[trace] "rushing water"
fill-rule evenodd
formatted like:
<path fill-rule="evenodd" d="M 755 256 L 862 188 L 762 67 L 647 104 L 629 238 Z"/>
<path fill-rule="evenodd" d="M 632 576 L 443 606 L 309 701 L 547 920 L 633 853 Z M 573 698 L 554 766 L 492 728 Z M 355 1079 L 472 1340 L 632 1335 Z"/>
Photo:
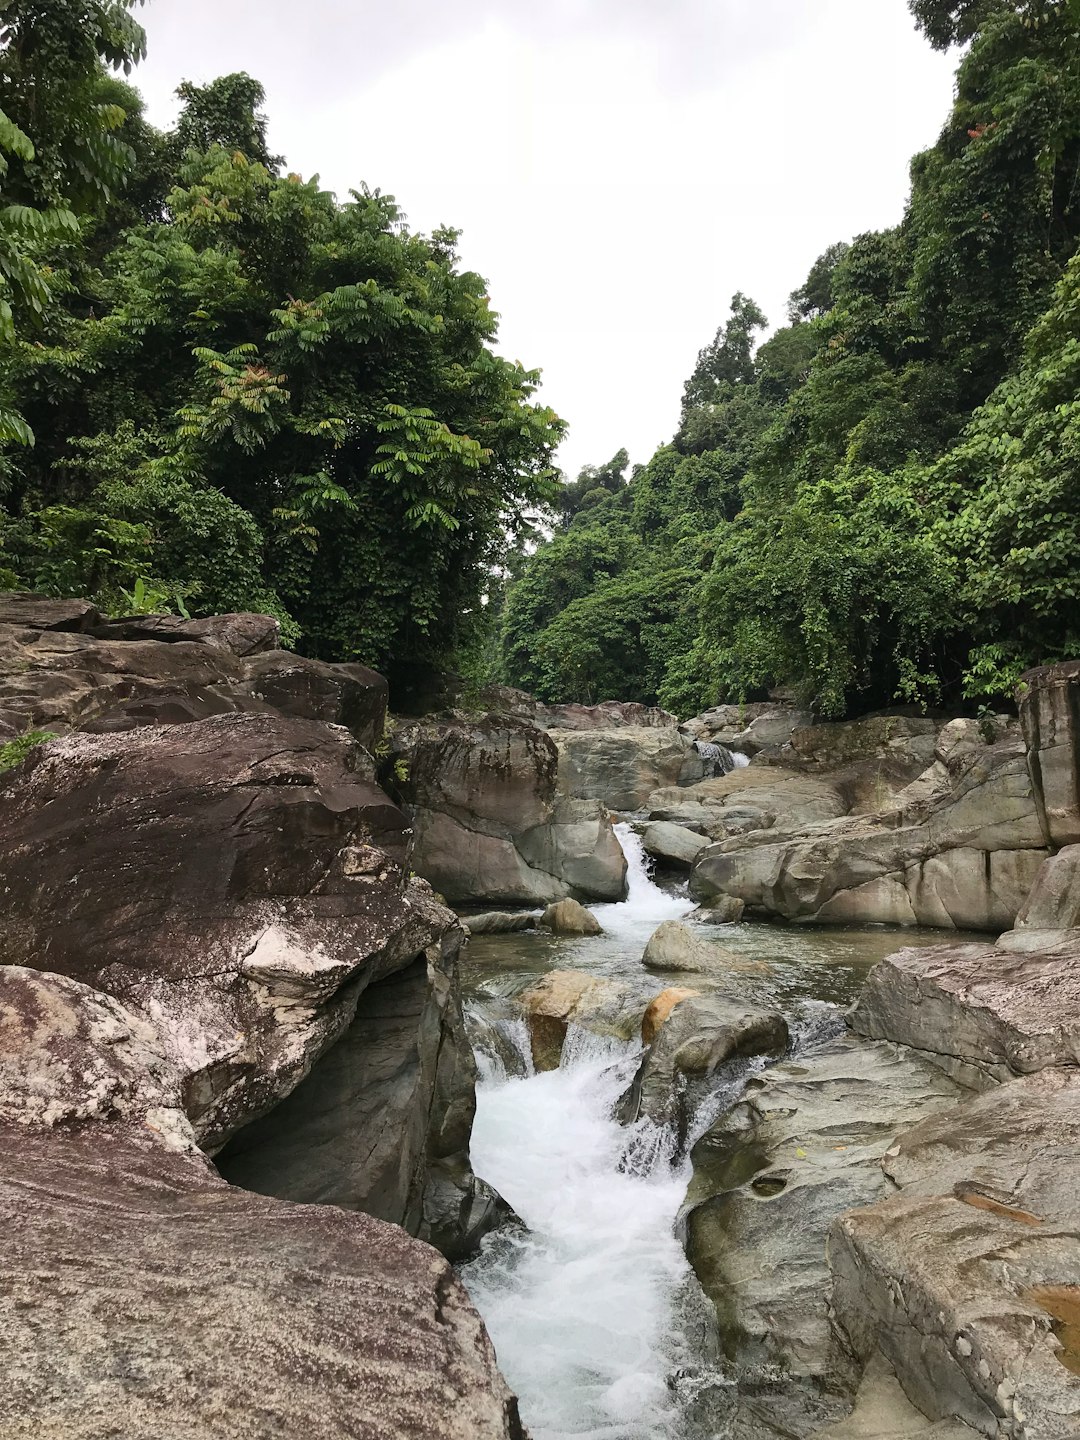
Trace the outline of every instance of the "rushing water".
<path fill-rule="evenodd" d="M 593 908 L 605 930 L 601 937 L 569 941 L 531 932 L 475 939 L 469 946 L 464 982 L 470 1005 L 483 1011 L 478 1105 L 472 1145 L 473 1168 L 503 1194 L 524 1223 L 493 1235 L 462 1274 L 494 1340 L 501 1367 L 520 1398 L 523 1420 L 535 1440 L 703 1440 L 722 1431 L 724 1379 L 712 1362 L 712 1320 L 674 1231 L 689 1177 L 689 1161 L 673 1159 L 671 1137 L 645 1120 L 626 1128 L 614 1115 L 638 1065 L 640 1044 L 599 1037 L 571 1026 L 558 1071 L 533 1074 L 526 1026 L 507 1000 L 549 969 L 583 969 L 620 980 L 645 998 L 664 986 L 639 964 L 648 937 L 663 920 L 684 918 L 694 907 L 684 892 L 664 891 L 652 881 L 639 837 L 623 824 L 617 829 L 629 862 L 627 901 Z M 760 925 L 709 927 L 707 934 L 754 963 L 742 979 L 745 998 L 786 1011 L 797 1049 L 840 1028 L 840 1005 L 853 998 L 870 964 L 908 940 L 896 933 L 803 931 Z M 718 1075 L 693 1124 L 695 1139 L 736 1096 L 747 1072 L 766 1062 L 744 1062 Z"/>

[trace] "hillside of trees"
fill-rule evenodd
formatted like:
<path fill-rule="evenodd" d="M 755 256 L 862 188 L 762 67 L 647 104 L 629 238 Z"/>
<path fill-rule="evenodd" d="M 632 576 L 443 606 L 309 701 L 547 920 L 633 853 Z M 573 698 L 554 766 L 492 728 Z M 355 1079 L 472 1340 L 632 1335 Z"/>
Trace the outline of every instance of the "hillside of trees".
<path fill-rule="evenodd" d="M 1080 0 L 909 0 L 929 44 L 958 53 L 956 100 L 937 144 L 913 160 L 911 199 L 897 228 L 834 244 L 815 264 L 776 332 L 743 293 L 686 381 L 678 433 L 641 468 L 623 453 L 561 485 L 552 461 L 564 423 L 535 397 L 539 375 L 497 355 L 497 321 L 481 278 L 460 268 L 453 229 L 413 234 L 392 197 L 360 187 L 340 200 L 269 153 L 261 85 L 245 73 L 180 88 L 181 116 L 169 133 L 150 127 L 128 76 L 146 46 L 132 0 L 14 0 L 0 19 L 0 587 L 90 596 L 106 611 L 261 609 L 279 616 L 287 642 L 319 658 L 364 660 L 404 687 L 445 666 L 523 686 L 549 700 L 639 699 L 683 713 L 785 686 L 827 718 L 890 704 L 995 704 L 1027 666 L 1080 652 Z"/>
<path fill-rule="evenodd" d="M 514 545 L 531 509 L 555 494 L 551 456 L 563 429 L 553 412 L 531 399 L 539 377 L 494 353 L 497 322 L 482 279 L 457 265 L 454 231 L 411 234 L 393 198 L 360 187 L 342 203 L 268 153 L 262 88 L 246 74 L 180 88 L 182 111 L 174 131 L 160 134 L 144 121 L 139 95 L 123 80 L 146 44 L 129 0 L 18 0 L 0 19 L 0 523 L 0 587 L 92 596 L 106 611 L 262 609 L 281 617 L 286 639 L 321 659 L 362 659 L 403 682 L 474 643 L 486 578 Z"/>
<path fill-rule="evenodd" d="M 1023 668 L 1080 654 L 1080 13 L 1076 0 L 912 0 L 913 15 L 933 46 L 961 46 L 955 103 L 936 146 L 913 159 L 911 199 L 898 227 L 831 246 L 791 298 L 786 325 L 759 345 L 767 317 L 742 293 L 685 385 L 680 426 L 672 441 L 628 477 L 626 452 L 564 487 L 552 537 L 516 571 L 504 601 L 504 677 L 550 700 L 636 699 L 688 713 L 786 686 L 827 718 L 897 703 L 979 705 L 1009 697 Z"/>

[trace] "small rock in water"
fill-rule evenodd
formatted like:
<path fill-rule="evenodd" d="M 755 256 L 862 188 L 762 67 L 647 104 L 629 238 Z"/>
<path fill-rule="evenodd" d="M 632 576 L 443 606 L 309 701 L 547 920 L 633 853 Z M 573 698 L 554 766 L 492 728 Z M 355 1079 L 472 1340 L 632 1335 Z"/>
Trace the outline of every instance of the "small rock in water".
<path fill-rule="evenodd" d="M 708 907 L 702 906 L 692 914 L 692 918 L 699 923 L 719 925 L 738 922 L 742 919 L 745 909 L 745 902 L 732 896 L 717 895 Z"/>
<path fill-rule="evenodd" d="M 566 899 L 548 906 L 540 918 L 539 924 L 549 929 L 556 935 L 575 936 L 591 936 L 603 933 L 601 925 L 593 913 L 574 899 Z"/>
<path fill-rule="evenodd" d="M 645 1045 L 651 1045 L 673 1010 L 681 1001 L 697 996 L 701 992 L 686 988 L 671 987 L 659 993 L 650 1003 L 646 1009 L 642 1022 L 642 1040 Z"/>
<path fill-rule="evenodd" d="M 633 994 L 626 987 L 611 980 L 577 971 L 550 971 L 517 997 L 517 1002 L 525 1013 L 534 1065 L 537 1072 L 558 1068 L 569 1024 L 574 1023 L 599 1034 L 627 1036 L 637 1028 L 640 1004 L 635 1008 Z"/>
<path fill-rule="evenodd" d="M 726 972 L 760 972 L 760 966 L 743 960 L 731 951 L 713 942 L 700 939 L 684 925 L 674 920 L 662 922 L 650 939 L 641 960 L 646 969 L 664 971 L 678 971 L 719 976 Z"/>
<path fill-rule="evenodd" d="M 655 858 L 659 864 L 673 868 L 687 870 L 691 868 L 696 857 L 709 843 L 708 839 L 703 835 L 677 824 L 659 821 L 649 824 L 643 835 L 643 844 L 646 852 Z"/>
<path fill-rule="evenodd" d="M 486 912 L 481 914 L 468 916 L 458 916 L 462 925 L 471 935 L 510 933 L 533 929 L 537 927 L 537 917 L 532 913 L 498 912 Z"/>

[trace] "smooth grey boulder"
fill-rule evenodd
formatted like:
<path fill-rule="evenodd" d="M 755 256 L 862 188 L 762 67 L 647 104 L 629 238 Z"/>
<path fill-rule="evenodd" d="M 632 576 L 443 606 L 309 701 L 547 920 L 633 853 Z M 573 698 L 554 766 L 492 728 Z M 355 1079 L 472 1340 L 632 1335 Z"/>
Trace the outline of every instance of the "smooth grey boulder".
<path fill-rule="evenodd" d="M 693 784 L 705 775 L 705 763 L 691 741 L 673 728 L 627 728 L 603 731 L 552 730 L 549 734 L 558 747 L 559 789 L 570 798 L 600 800 L 610 809 L 623 812 L 637 811 L 645 807 L 652 792 L 662 787 Z"/>
<path fill-rule="evenodd" d="M 847 1414 L 863 1368 L 836 1337 L 829 1320 L 826 1239 L 836 1218 L 853 1207 L 869 1204 L 891 1192 L 880 1162 L 899 1132 L 955 1103 L 966 1093 L 936 1066 L 900 1047 L 844 1035 L 809 1054 L 785 1061 L 748 1080 L 744 1098 L 724 1114 L 693 1148 L 693 1176 L 687 1198 L 687 1253 L 704 1290 L 717 1309 L 723 1347 L 735 1377 L 738 1414 L 780 1434 L 804 1435 Z"/>
<path fill-rule="evenodd" d="M 636 1075 L 628 1102 L 623 1106 L 622 1117 L 628 1123 L 645 1116 L 656 1124 L 673 1126 L 681 1144 L 685 1142 L 688 1126 L 701 1090 L 692 1083 L 707 1081 L 727 1062 L 737 1057 L 782 1052 L 788 1044 L 788 1030 L 782 1014 L 752 1008 L 715 994 L 699 995 L 684 992 L 654 1031 L 653 1038 Z"/>
<path fill-rule="evenodd" d="M 709 842 L 705 837 L 677 824 L 655 822 L 648 825 L 644 831 L 642 841 L 645 851 L 662 865 L 672 868 L 689 870 L 695 858 Z"/>
<path fill-rule="evenodd" d="M 700 907 L 692 913 L 691 918 L 699 923 L 718 925 L 736 923 L 742 919 L 745 909 L 743 901 L 727 896 L 717 896 L 710 907 Z"/>
<path fill-rule="evenodd" d="M 849 1021 L 858 1034 L 896 1041 L 935 1055 L 974 1081 L 1002 1080 L 1051 1066 L 1080 1064 L 1080 942 L 1074 937 L 1048 949 L 1020 954 L 996 946 L 973 944 L 927 949 L 903 949 L 879 962 L 871 972 Z"/>
<path fill-rule="evenodd" d="M 536 929 L 538 916 L 530 912 L 487 912 L 482 914 L 459 916 L 459 922 L 470 935 L 513 933 Z"/>
<path fill-rule="evenodd" d="M 1080 927 L 1080 845 L 1070 845 L 1047 858 L 1041 866 L 1025 902 L 1016 919 L 1016 930 L 1049 931 L 1064 931 Z"/>
<path fill-rule="evenodd" d="M 530 866 L 553 875 L 568 887 L 572 895 L 597 901 L 617 902 L 625 898 L 627 862 L 605 806 L 597 800 L 578 800 L 557 796 L 551 822 L 513 836 L 517 850 Z"/>
<path fill-rule="evenodd" d="M 665 972 L 672 971 L 707 975 L 719 979 L 738 973 L 746 964 L 731 951 L 714 942 L 702 939 L 679 921 L 670 920 L 662 923 L 650 938 L 642 957 L 642 963 L 646 969 Z"/>
<path fill-rule="evenodd" d="M 391 743 L 396 785 L 413 823 L 412 866 L 451 904 L 542 906 L 565 897 L 615 901 L 625 894 L 626 861 L 606 810 L 596 802 L 586 803 L 557 795 L 559 755 L 549 735 L 529 722 L 506 715 L 471 716 L 454 712 L 445 718 L 411 723 L 396 731 Z"/>
<path fill-rule="evenodd" d="M 593 913 L 573 899 L 566 899 L 550 905 L 546 908 L 539 920 L 540 926 L 551 930 L 555 935 L 570 936 L 595 936 L 602 933 L 602 927 Z"/>
<path fill-rule="evenodd" d="M 1027 745 L 1032 784 L 1045 843 L 1055 849 L 1080 842 L 1080 660 L 1027 671 L 1021 678 L 1019 688 L 1021 721 Z"/>
<path fill-rule="evenodd" d="M 38 1440 L 221 1440 L 261 1440 L 269 1434 L 340 1440 L 367 1435 L 423 1440 L 435 1435 L 524 1440 L 515 1402 L 502 1379 L 485 1329 L 448 1262 L 397 1226 L 331 1206 L 287 1204 L 225 1185 L 196 1144 L 185 1081 L 156 1025 L 111 997 L 67 977 L 8 965 L 0 969 L 0 1167 L 0 1341 L 6 1361 L 0 1392 L 0 1435 Z"/>
<path fill-rule="evenodd" d="M 829 1241 L 835 1319 L 848 1345 L 860 1356 L 880 1347 L 893 1366 L 907 1396 L 932 1420 L 961 1420 L 987 1435 L 1025 1436 L 1033 1440 L 1069 1440 L 1080 1431 L 1080 1353 L 1075 1328 L 1080 1309 L 1080 1193 L 1074 1163 L 1080 1146 L 1080 1072 L 1074 1067 L 1026 1076 L 939 1115 L 904 1135 L 889 1151 L 884 1166 L 900 1193 L 838 1219 Z"/>

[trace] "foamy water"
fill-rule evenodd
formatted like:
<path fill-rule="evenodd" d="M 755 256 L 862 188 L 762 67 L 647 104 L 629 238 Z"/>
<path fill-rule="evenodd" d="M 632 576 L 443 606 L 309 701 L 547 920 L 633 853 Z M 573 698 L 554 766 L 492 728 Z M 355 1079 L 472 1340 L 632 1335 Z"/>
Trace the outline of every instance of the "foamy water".
<path fill-rule="evenodd" d="M 524 1024 L 502 1028 L 500 1054 L 483 1054 L 471 1154 L 475 1170 L 501 1192 L 527 1226 L 490 1236 L 480 1257 L 463 1270 L 463 1277 L 490 1330 L 503 1371 L 520 1399 L 523 1420 L 535 1440 L 587 1437 L 591 1440 L 654 1440 L 680 1435 L 687 1397 L 702 1385 L 709 1315 L 674 1229 L 689 1177 L 689 1162 L 672 1163 L 670 1137 L 646 1121 L 626 1128 L 613 1115 L 639 1064 L 640 1047 L 570 1027 L 559 1070 L 532 1075 Z M 637 957 L 657 924 L 688 913 L 691 902 L 664 893 L 651 882 L 639 838 L 626 826 L 617 827 L 629 861 L 629 898 L 621 904 L 595 907 L 609 943 L 621 942 Z M 506 1040 L 520 1047 L 523 1078 L 507 1078 Z"/>

